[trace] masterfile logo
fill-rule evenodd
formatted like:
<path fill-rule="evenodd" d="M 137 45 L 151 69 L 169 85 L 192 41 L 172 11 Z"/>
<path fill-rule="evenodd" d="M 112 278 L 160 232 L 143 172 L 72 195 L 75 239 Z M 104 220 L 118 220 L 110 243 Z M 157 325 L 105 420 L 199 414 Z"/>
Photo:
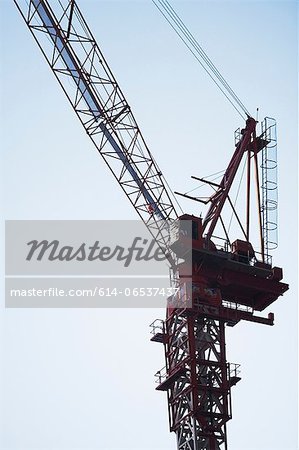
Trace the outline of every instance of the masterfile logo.
<path fill-rule="evenodd" d="M 119 275 L 123 276 L 148 275 L 168 275 L 169 266 L 166 249 L 160 248 L 141 221 L 6 221 L 6 275 L 75 275 Z"/>
<path fill-rule="evenodd" d="M 44 258 L 48 258 L 49 261 L 70 261 L 74 260 L 79 261 L 109 261 L 114 259 L 123 263 L 124 267 L 128 267 L 132 260 L 141 261 L 148 261 L 152 260 L 159 261 L 165 261 L 166 257 L 165 252 L 160 248 L 156 247 L 154 239 L 150 240 L 136 237 L 128 248 L 118 245 L 113 248 L 103 245 L 101 247 L 100 241 L 95 241 L 93 245 L 89 245 L 84 242 L 78 248 L 67 245 L 62 245 L 57 239 L 50 242 L 47 240 L 38 241 L 34 239 L 26 244 L 31 247 L 25 260 L 30 261 L 34 259 L 40 261 Z"/>
<path fill-rule="evenodd" d="M 169 274 L 173 269 L 174 260 L 171 255 L 171 248 L 167 244 L 169 224 L 165 223 L 163 229 L 165 233 L 165 248 L 159 247 L 147 229 L 141 221 L 121 221 L 6 221 L 6 307 L 161 307 L 165 307 L 168 298 L 179 295 L 178 287 L 170 282 Z M 185 260 L 186 267 L 190 267 L 192 254 L 191 248 Z"/>

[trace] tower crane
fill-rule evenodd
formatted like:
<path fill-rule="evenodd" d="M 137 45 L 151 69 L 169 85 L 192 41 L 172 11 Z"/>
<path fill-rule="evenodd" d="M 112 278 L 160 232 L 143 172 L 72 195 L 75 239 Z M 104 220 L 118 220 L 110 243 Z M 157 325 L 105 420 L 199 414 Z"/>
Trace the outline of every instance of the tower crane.
<path fill-rule="evenodd" d="M 273 326 L 274 316 L 270 312 L 267 318 L 255 314 L 270 305 L 289 288 L 283 281 L 282 269 L 273 265 L 269 255 L 271 226 L 270 211 L 274 204 L 269 195 L 271 182 L 269 175 L 271 149 L 275 146 L 275 122 L 268 118 L 263 122 L 261 133 L 257 133 L 257 121 L 246 112 L 245 127 L 237 132 L 235 150 L 220 183 L 197 177 L 192 178 L 208 185 L 214 191 L 210 197 L 203 199 L 185 194 L 179 195 L 210 205 L 204 218 L 188 214 L 179 214 L 172 194 L 142 135 L 129 105 L 124 96 L 75 0 L 13 0 L 16 5 L 88 135 L 138 214 L 160 246 L 170 255 L 178 286 L 177 293 L 168 299 L 166 319 L 152 323 L 152 341 L 164 344 L 166 366 L 157 373 L 158 385 L 156 389 L 167 393 L 170 430 L 176 433 L 178 450 L 218 450 L 227 449 L 226 423 L 231 419 L 231 389 L 240 379 L 239 366 L 227 363 L 225 347 L 225 326 L 234 326 L 242 320 Z M 245 227 L 240 219 L 230 198 L 231 189 L 243 159 L 247 160 L 247 198 Z M 255 250 L 250 241 L 250 195 L 252 172 L 256 179 L 258 225 L 260 240 L 260 253 Z M 241 236 L 231 241 L 222 213 L 226 205 L 230 205 L 239 225 Z M 225 237 L 220 246 L 217 242 L 215 231 L 219 224 L 223 228 Z M 258 158 L 262 160 L 262 179 L 260 184 Z"/>

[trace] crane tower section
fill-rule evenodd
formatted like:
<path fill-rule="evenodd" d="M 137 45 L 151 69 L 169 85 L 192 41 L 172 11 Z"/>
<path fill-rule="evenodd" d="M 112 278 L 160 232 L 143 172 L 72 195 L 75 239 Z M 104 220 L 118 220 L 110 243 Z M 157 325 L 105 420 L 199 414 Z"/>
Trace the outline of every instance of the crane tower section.
<path fill-rule="evenodd" d="M 274 324 L 274 315 L 270 312 L 266 318 L 255 314 L 256 311 L 263 311 L 288 289 L 288 285 L 282 282 L 282 268 L 272 266 L 271 261 L 265 257 L 265 252 L 257 254 L 249 240 L 249 233 L 244 232 L 245 237 L 231 242 L 227 241 L 223 247 L 216 246 L 213 232 L 220 217 L 222 209 L 228 198 L 230 188 L 243 156 L 249 153 L 263 152 L 271 141 L 265 139 L 265 132 L 257 138 L 254 119 L 248 118 L 231 160 L 221 182 L 210 200 L 210 206 L 205 217 L 201 218 L 186 214 L 180 217 L 180 224 L 173 224 L 177 231 L 172 233 L 171 249 L 182 260 L 186 259 L 187 248 L 192 254 L 188 261 L 179 263 L 180 289 L 176 295 L 169 298 L 166 320 L 152 323 L 152 340 L 164 344 L 166 366 L 157 373 L 158 390 L 167 391 L 170 429 L 176 433 L 178 450 L 227 450 L 227 422 L 232 418 L 231 403 L 231 387 L 241 380 L 239 365 L 228 363 L 226 359 L 225 338 L 225 326 L 234 326 L 242 320 L 269 325 Z M 186 228 L 185 221 L 191 221 L 192 225 Z M 259 208 L 259 213 L 263 214 L 263 208 Z M 262 245 L 265 240 L 262 234 Z"/>

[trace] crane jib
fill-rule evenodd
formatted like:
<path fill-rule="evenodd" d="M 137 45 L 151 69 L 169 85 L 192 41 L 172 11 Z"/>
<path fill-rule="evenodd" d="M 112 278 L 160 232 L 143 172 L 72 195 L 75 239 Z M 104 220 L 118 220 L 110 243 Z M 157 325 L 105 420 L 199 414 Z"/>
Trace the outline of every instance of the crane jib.
<path fill-rule="evenodd" d="M 96 97 L 87 81 L 83 78 L 77 65 L 75 56 L 73 56 L 72 52 L 66 45 L 66 40 L 57 26 L 52 14 L 43 2 L 39 0 L 32 0 L 32 3 L 35 7 L 37 12 L 45 27 L 47 28 L 49 35 L 63 60 L 70 74 L 75 82 L 91 113 L 97 121 L 101 118 L 104 118 L 103 111 Z M 144 197 L 148 203 L 153 209 L 154 214 L 158 215 L 162 220 L 166 219 L 164 215 L 157 206 L 155 201 L 145 187 L 134 168 L 124 152 L 116 141 L 104 122 L 100 123 L 100 129 L 117 154 L 120 159 L 142 192 Z"/>

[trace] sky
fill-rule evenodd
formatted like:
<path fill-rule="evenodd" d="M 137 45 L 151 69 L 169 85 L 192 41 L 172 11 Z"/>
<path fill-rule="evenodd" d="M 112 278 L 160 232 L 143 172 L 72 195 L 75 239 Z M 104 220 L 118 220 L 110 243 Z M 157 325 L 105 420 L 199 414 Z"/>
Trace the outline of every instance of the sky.
<path fill-rule="evenodd" d="M 162 347 L 149 341 L 149 324 L 156 318 L 164 318 L 163 309 L 5 309 L 1 300 L 1 449 L 13 450 L 34 449 L 167 450 L 175 449 L 175 436 L 168 431 L 166 395 L 155 391 L 153 374 L 164 365 Z M 229 450 L 295 450 L 297 446 L 297 204 L 297 1 L 184 1 L 171 2 L 185 22 L 252 114 L 259 108 L 260 117 L 273 116 L 278 121 L 279 201 L 279 247 L 273 254 L 274 264 L 284 268 L 284 280 L 290 284 L 290 290 L 266 311 L 275 313 L 275 327 L 242 322 L 227 332 L 227 359 L 241 364 L 242 380 L 233 390 L 233 419 L 228 425 Z M 1 0 L 1 122 L 3 197 L 3 219 L 136 219 L 136 214 L 88 139 L 12 1 Z M 79 4 L 113 72 L 130 104 L 147 143 L 172 189 L 184 192 L 194 187 L 190 175 L 201 177 L 225 168 L 233 152 L 233 131 L 244 123 L 177 38 L 150 0 L 130 1 L 108 1 L 80 0 Z M 199 215 L 197 204 L 181 202 L 184 211 Z"/>

